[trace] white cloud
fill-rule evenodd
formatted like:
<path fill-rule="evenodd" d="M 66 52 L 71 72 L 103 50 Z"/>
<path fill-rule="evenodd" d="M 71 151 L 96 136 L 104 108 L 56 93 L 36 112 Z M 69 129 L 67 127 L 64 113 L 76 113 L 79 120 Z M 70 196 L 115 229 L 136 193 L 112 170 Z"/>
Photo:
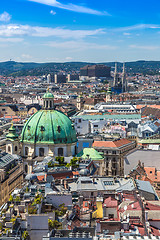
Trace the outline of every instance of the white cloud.
<path fill-rule="evenodd" d="M 52 10 L 50 12 L 51 15 L 56 15 L 56 12 Z"/>
<path fill-rule="evenodd" d="M 71 57 L 66 57 L 65 60 L 70 61 L 74 59 Z"/>
<path fill-rule="evenodd" d="M 124 32 L 123 35 L 128 36 L 132 35 L 131 34 L 127 32 Z"/>
<path fill-rule="evenodd" d="M 160 25 L 150 24 L 139 24 L 130 26 L 122 27 L 120 27 L 113 30 L 117 31 L 131 31 L 136 30 L 151 29 L 160 29 Z"/>
<path fill-rule="evenodd" d="M 72 4 L 73 3 L 63 4 L 61 3 L 56 0 L 28 0 L 30 1 L 39 3 L 51 6 L 58 8 L 67 10 L 75 12 L 91 14 L 96 15 L 111 15 L 106 12 L 104 12 L 96 10 L 86 7 L 78 5 Z"/>
<path fill-rule="evenodd" d="M 22 57 L 24 59 L 30 59 L 28 60 L 32 59 L 32 56 L 28 54 L 22 54 L 21 58 Z"/>
<path fill-rule="evenodd" d="M 4 13 L 0 14 L 0 21 L 6 22 L 10 21 L 11 17 L 12 16 L 8 13 L 6 12 L 2 12 Z"/>
<path fill-rule="evenodd" d="M 46 44 L 44 44 L 50 47 L 57 48 L 63 49 L 62 48 L 70 51 L 73 50 L 79 51 L 91 49 L 98 50 L 113 50 L 117 49 L 117 46 L 105 45 L 102 44 L 102 45 L 95 43 L 91 43 L 83 41 L 68 41 L 62 42 L 52 41 L 54 42 L 49 42 Z"/>
<path fill-rule="evenodd" d="M 17 43 L 24 41 L 24 39 L 22 38 L 0 38 L 0 42 L 4 42 Z"/>
<path fill-rule="evenodd" d="M 148 45 L 149 46 L 145 45 L 131 45 L 128 47 L 135 49 L 149 50 L 155 50 L 160 48 L 160 46 L 156 46 Z"/>
<path fill-rule="evenodd" d="M 92 36 L 105 33 L 103 29 L 87 30 L 74 30 L 62 28 L 56 27 L 58 28 L 41 27 L 37 26 L 21 25 L 10 24 L 8 25 L 0 25 L 0 36 L 25 36 L 23 35 L 38 37 L 51 37 L 51 36 L 63 38 L 73 38 L 75 39 L 84 38 L 88 36 Z"/>

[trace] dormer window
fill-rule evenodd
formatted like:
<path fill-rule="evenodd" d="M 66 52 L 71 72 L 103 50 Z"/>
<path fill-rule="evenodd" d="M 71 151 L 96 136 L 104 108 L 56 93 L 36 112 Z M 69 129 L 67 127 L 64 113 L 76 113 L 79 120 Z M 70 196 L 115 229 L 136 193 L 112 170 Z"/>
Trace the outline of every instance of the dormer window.
<path fill-rule="evenodd" d="M 43 131 L 45 130 L 44 126 L 40 126 L 40 130 Z"/>

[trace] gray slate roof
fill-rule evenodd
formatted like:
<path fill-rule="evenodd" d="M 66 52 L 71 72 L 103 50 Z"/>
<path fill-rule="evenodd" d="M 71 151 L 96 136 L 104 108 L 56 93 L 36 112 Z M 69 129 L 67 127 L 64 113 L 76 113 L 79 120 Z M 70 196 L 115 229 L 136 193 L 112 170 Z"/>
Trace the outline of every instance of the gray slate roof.
<path fill-rule="evenodd" d="M 125 157 L 124 166 L 124 175 L 128 175 L 130 171 L 134 169 L 138 164 L 139 159 L 142 163 L 144 163 L 145 168 L 146 167 L 156 167 L 158 171 L 159 169 L 160 171 L 160 151 L 148 150 L 135 150 L 135 151 L 129 154 Z"/>

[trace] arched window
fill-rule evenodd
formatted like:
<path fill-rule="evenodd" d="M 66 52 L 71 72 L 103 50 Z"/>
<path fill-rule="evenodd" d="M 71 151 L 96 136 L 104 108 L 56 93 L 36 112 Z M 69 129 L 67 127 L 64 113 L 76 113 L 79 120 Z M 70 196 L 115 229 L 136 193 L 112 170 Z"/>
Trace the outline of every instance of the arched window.
<path fill-rule="evenodd" d="M 63 148 L 58 148 L 58 156 L 63 156 Z"/>
<path fill-rule="evenodd" d="M 39 148 L 39 156 L 44 156 L 44 148 Z"/>
<path fill-rule="evenodd" d="M 15 147 L 15 151 L 16 153 L 18 149 L 16 145 Z"/>
<path fill-rule="evenodd" d="M 25 170 L 26 174 L 28 171 L 28 167 L 29 166 L 25 165 Z"/>
<path fill-rule="evenodd" d="M 8 146 L 8 152 L 11 152 L 11 148 L 12 147 Z"/>
<path fill-rule="evenodd" d="M 28 147 L 25 147 L 25 156 L 28 156 Z"/>
<path fill-rule="evenodd" d="M 77 153 L 77 146 L 75 146 L 75 156 Z"/>

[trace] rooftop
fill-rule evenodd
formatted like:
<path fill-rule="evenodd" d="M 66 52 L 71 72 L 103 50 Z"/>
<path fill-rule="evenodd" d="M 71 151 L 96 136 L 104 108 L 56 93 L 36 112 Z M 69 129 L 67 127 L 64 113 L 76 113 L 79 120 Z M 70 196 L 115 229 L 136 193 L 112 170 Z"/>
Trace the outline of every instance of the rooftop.
<path fill-rule="evenodd" d="M 126 139 L 119 139 L 121 140 L 109 141 L 94 141 L 93 145 L 91 146 L 96 147 L 102 148 L 100 147 L 109 148 L 118 148 L 128 144 L 132 143 L 132 142 Z"/>
<path fill-rule="evenodd" d="M 81 152 L 77 154 L 77 157 L 81 157 L 83 159 L 88 159 L 88 158 L 92 160 L 102 160 L 103 158 L 101 154 L 98 154 L 100 153 L 93 148 L 84 148 Z"/>

